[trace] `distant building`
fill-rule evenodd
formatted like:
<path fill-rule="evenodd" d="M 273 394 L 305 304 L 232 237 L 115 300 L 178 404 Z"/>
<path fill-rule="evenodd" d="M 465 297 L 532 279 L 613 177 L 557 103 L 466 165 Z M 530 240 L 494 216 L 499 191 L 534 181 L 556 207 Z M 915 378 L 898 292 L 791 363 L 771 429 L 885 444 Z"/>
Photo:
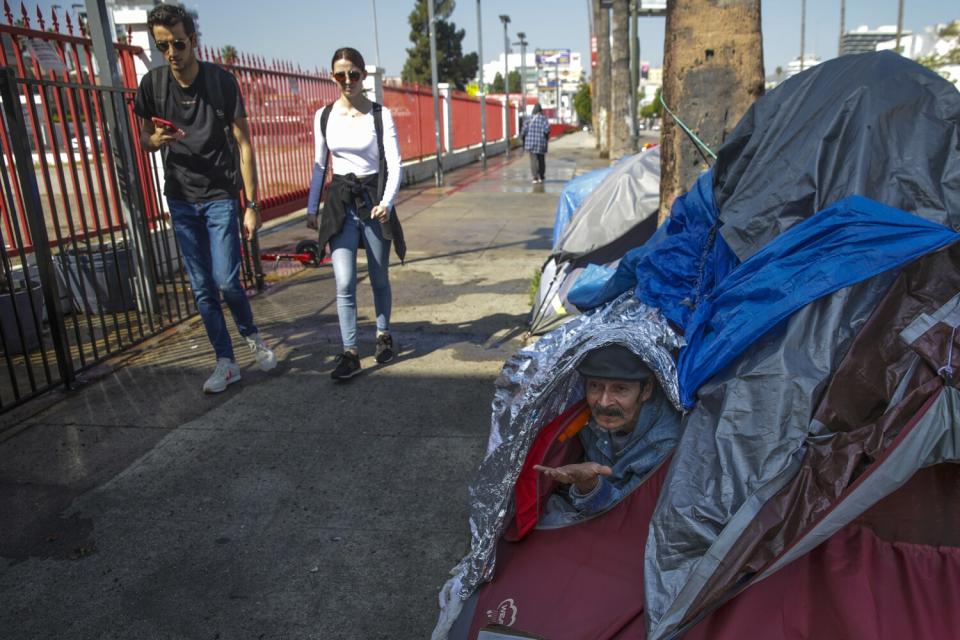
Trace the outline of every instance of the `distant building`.
<path fill-rule="evenodd" d="M 640 99 L 639 106 L 645 106 L 652 103 L 656 95 L 657 91 L 662 89 L 663 75 L 663 71 L 662 67 L 651 67 L 649 62 L 641 61 L 641 76 L 639 90 L 641 95 Z"/>
<path fill-rule="evenodd" d="M 876 30 L 872 30 L 867 26 L 860 26 L 853 30 L 842 35 L 839 55 L 857 54 L 875 51 L 878 44 L 896 37 L 896 26 L 879 26 Z M 910 35 L 910 32 L 902 32 L 901 36 Z"/>
<path fill-rule="evenodd" d="M 911 60 L 945 58 L 950 52 L 960 46 L 960 36 L 947 34 L 950 32 L 955 33 L 960 29 L 960 21 L 956 21 L 950 25 L 939 24 L 932 27 L 926 27 L 923 33 L 902 36 L 900 40 L 900 53 Z M 934 68 L 937 72 L 960 88 L 960 64 L 943 64 Z M 896 38 L 881 42 L 876 45 L 876 51 L 896 50 Z"/>
<path fill-rule="evenodd" d="M 524 63 L 526 93 L 535 95 L 537 84 L 536 56 L 534 50 L 527 50 Z M 484 84 L 489 85 L 493 83 L 496 74 L 504 75 L 504 56 L 502 52 L 497 59 L 483 65 Z M 508 73 L 515 71 L 521 72 L 521 53 L 509 53 L 507 60 Z"/>
<path fill-rule="evenodd" d="M 788 63 L 784 71 L 784 79 L 789 78 L 801 72 L 801 71 L 820 64 L 822 60 L 814 54 L 808 54 L 804 56 L 802 66 L 801 62 L 799 55 Z"/>
<path fill-rule="evenodd" d="M 163 3 L 158 0 L 106 0 L 106 5 L 110 10 L 115 30 L 119 38 L 129 35 L 130 44 L 141 47 L 145 51 L 146 61 L 138 56 L 136 63 L 138 78 L 142 77 L 152 67 L 158 66 L 164 63 L 163 57 L 156 48 L 147 27 L 147 16 L 154 7 Z M 196 30 L 199 38 L 200 33 L 199 16 L 196 10 L 186 9 L 194 21 Z"/>
<path fill-rule="evenodd" d="M 573 97 L 584 77 L 581 53 L 565 49 L 528 49 L 525 58 L 525 87 L 528 98 L 528 113 L 529 106 L 539 101 L 551 120 L 572 121 L 574 117 Z M 496 60 L 483 64 L 484 83 L 490 85 L 497 74 L 504 75 L 504 54 L 501 53 Z M 507 57 L 507 72 L 521 71 L 521 57 L 519 53 L 510 53 Z M 560 102 L 559 111 L 557 107 L 558 98 Z"/>

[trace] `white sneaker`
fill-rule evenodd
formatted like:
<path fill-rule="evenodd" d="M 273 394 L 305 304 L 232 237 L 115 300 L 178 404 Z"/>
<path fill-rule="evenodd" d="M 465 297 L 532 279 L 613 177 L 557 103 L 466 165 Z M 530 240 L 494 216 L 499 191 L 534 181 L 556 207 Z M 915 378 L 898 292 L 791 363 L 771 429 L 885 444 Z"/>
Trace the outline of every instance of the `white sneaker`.
<path fill-rule="evenodd" d="M 276 367 L 277 363 L 277 359 L 275 354 L 263 341 L 259 333 L 257 333 L 246 337 L 247 343 L 259 367 L 263 371 L 269 371 Z"/>
<path fill-rule="evenodd" d="M 203 391 L 208 394 L 218 393 L 224 391 L 228 385 L 235 383 L 241 379 L 240 367 L 234 362 L 226 358 L 218 358 L 217 363 L 213 372 L 203 385 Z"/>

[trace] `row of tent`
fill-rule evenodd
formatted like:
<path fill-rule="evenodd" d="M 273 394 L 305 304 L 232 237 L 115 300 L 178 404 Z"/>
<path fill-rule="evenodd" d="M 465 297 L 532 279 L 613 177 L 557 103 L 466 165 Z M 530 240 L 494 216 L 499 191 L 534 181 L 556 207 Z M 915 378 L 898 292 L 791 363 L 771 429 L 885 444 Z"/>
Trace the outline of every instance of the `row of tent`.
<path fill-rule="evenodd" d="M 628 156 L 613 166 L 597 169 L 574 178 L 565 185 L 558 202 L 553 231 L 553 250 L 541 270 L 538 288 L 529 318 L 529 332 L 533 335 L 541 335 L 578 312 L 569 297 L 570 290 L 587 269 L 587 279 L 597 267 L 614 268 L 627 251 L 646 242 L 656 229 L 659 205 L 660 151 L 656 145 L 634 156 Z"/>
<path fill-rule="evenodd" d="M 960 93 L 944 79 L 895 53 L 883 52 L 841 57 L 796 75 L 754 103 L 719 150 L 716 163 L 672 206 L 668 222 L 655 228 L 657 164 L 653 150 L 569 185 L 574 201 L 556 239 L 551 278 L 545 270 L 532 326 L 552 329 L 507 360 L 496 382 L 488 447 L 470 491 L 471 547 L 440 593 L 441 612 L 433 638 L 476 638 L 495 631 L 508 637 L 573 638 L 954 638 L 960 625 L 960 237 Z M 553 487 L 532 470 L 533 464 L 564 464 L 582 455 L 569 433 L 584 420 L 583 385 L 575 366 L 588 350 L 613 342 L 625 343 L 650 365 L 670 401 L 683 413 L 679 442 L 623 501 L 597 517 L 558 525 L 547 518 Z"/>

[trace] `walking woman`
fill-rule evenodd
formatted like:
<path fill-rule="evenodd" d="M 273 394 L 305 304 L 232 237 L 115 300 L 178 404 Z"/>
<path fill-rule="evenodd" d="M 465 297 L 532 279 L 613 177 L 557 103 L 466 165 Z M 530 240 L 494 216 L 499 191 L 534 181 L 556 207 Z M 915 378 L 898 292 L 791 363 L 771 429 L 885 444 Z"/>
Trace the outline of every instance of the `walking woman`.
<path fill-rule="evenodd" d="M 390 112 L 364 95 L 365 64 L 360 52 L 351 48 L 340 48 L 333 54 L 331 67 L 342 96 L 315 113 L 315 161 L 308 199 L 308 226 L 319 230 L 320 247 L 330 244 L 337 294 L 337 309 L 343 347 L 330 377 L 337 380 L 349 379 L 361 371 L 357 340 L 357 254 L 361 241 L 365 249 L 369 278 L 373 291 L 376 316 L 376 363 L 385 363 L 393 359 L 395 352 L 389 326 L 392 300 L 388 271 L 391 243 L 402 262 L 405 251 L 402 232 L 393 204 L 401 181 L 401 161 L 395 125 Z M 323 211 L 318 215 L 321 191 L 324 185 L 328 151 L 332 157 L 333 178 L 327 190 Z"/>

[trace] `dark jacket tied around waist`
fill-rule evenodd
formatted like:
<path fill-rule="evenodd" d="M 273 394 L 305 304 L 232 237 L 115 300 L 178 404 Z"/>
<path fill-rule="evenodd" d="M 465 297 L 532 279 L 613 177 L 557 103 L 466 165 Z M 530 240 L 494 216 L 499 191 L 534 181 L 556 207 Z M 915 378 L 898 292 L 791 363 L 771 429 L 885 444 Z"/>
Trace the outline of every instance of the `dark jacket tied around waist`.
<path fill-rule="evenodd" d="M 353 207 L 361 220 L 370 220 L 372 207 L 379 201 L 379 175 L 375 174 L 359 177 L 351 173 L 344 175 L 335 174 L 327 189 L 325 202 L 319 221 L 319 242 L 321 247 L 325 245 L 331 237 L 341 231 L 348 208 Z M 388 222 L 381 224 L 381 232 L 385 240 L 393 240 L 395 253 L 403 263 L 405 257 L 406 248 L 402 230 L 395 208 L 391 208 Z"/>

